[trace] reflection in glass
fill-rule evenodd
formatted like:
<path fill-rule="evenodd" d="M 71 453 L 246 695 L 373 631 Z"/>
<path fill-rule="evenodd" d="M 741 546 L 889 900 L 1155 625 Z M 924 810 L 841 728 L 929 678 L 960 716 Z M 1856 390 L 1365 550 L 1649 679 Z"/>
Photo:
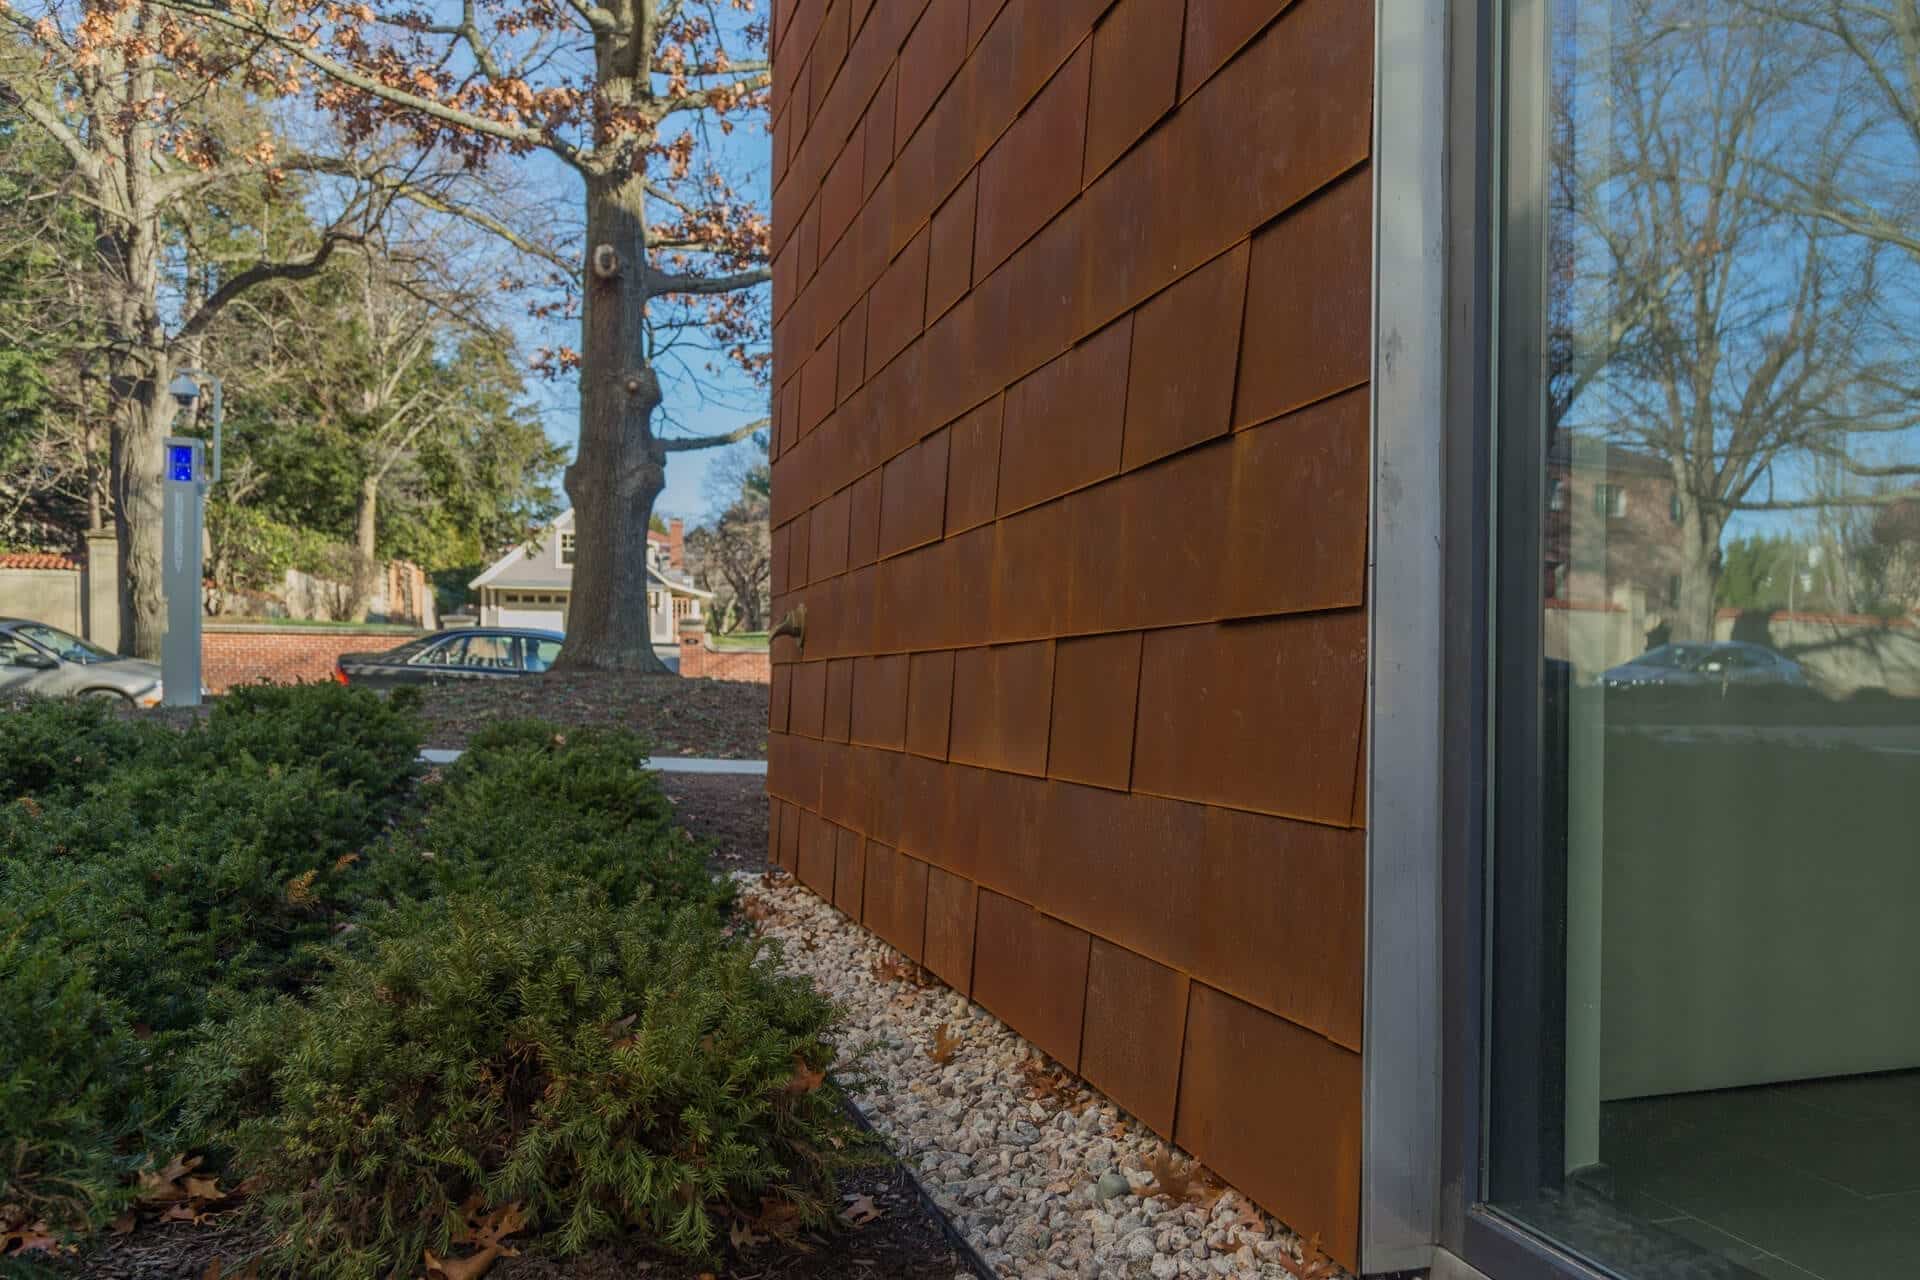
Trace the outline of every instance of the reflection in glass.
<path fill-rule="evenodd" d="M 1545 237 L 1540 394 L 1502 409 L 1502 435 L 1529 434 L 1524 456 L 1540 469 L 1538 508 L 1516 527 L 1538 528 L 1541 551 L 1538 591 L 1543 823 L 1537 838 L 1502 833 L 1499 869 L 1531 856 L 1548 919 L 1531 933 L 1552 955 L 1494 954 L 1495 984 L 1542 972 L 1559 1001 L 1533 999 L 1540 1068 L 1525 1087 L 1495 1075 L 1490 1179 L 1500 1209 L 1620 1274 L 1906 1275 L 1920 1244 L 1920 574 L 1920 11 L 1912 0 L 1546 0 L 1540 40 L 1511 56 L 1545 60 L 1545 102 L 1509 101 L 1510 117 L 1545 119 L 1543 206 L 1507 232 Z M 1500 1126 L 1524 1107 L 1536 1132 L 1516 1145 Z M 1493 1036 L 1516 1028 L 1496 991 Z M 1509 331 L 1503 352 L 1539 348 Z"/>

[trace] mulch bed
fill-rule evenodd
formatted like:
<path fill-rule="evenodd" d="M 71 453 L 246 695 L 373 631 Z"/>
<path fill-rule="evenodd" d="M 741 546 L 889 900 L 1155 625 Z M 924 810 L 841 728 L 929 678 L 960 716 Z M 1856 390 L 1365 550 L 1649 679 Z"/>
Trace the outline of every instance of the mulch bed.
<path fill-rule="evenodd" d="M 674 806 L 681 826 L 698 838 L 714 842 L 708 863 L 721 875 L 737 871 L 765 871 L 769 833 L 769 816 L 763 776 L 751 775 L 697 774 L 662 772 L 656 776 Z"/>
<path fill-rule="evenodd" d="M 423 716 L 428 726 L 425 747 L 463 748 L 472 734 L 499 719 L 537 718 L 568 725 L 620 724 L 646 735 L 655 754 L 733 759 L 765 759 L 770 698 L 767 684 L 622 673 L 549 673 L 496 682 L 453 682 L 424 686 Z M 197 708 L 159 708 L 129 713 L 182 728 L 209 713 L 211 701 Z"/>
<path fill-rule="evenodd" d="M 598 1248 L 573 1258 L 556 1257 L 531 1247 L 519 1257 L 502 1259 L 486 1272 L 487 1280 L 619 1280 L 642 1275 L 649 1280 L 889 1280 L 954 1280 L 979 1274 L 948 1237 L 946 1225 L 925 1206 L 915 1186 L 898 1166 L 859 1171 L 843 1180 L 843 1194 L 869 1197 L 879 1217 L 828 1236 L 810 1234 L 791 1247 L 768 1243 L 712 1264 L 686 1263 L 634 1242 Z M 197 1227 L 181 1224 L 148 1227 L 126 1236 L 109 1238 L 77 1260 L 15 1274 L 94 1277 L 98 1280 L 204 1280 L 218 1259 L 223 1277 L 238 1278 L 268 1243 L 261 1233 L 238 1224 L 223 1227 Z"/>
<path fill-rule="evenodd" d="M 551 673 L 498 682 L 451 683 L 426 686 L 423 713 L 428 725 L 427 747 L 463 748 L 472 733 L 500 719 L 537 718 L 570 725 L 619 724 L 646 735 L 655 754 L 760 760 L 766 756 L 769 686 L 761 683 L 682 678 L 674 675 L 607 673 Z"/>

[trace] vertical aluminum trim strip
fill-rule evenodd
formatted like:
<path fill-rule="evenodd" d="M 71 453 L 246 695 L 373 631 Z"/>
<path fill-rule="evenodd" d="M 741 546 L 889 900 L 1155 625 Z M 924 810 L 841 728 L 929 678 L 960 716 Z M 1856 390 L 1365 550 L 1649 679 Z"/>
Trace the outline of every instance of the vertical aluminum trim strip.
<path fill-rule="evenodd" d="M 1446 253 L 1447 4 L 1376 0 L 1371 504 L 1366 978 L 1363 1047 L 1361 1267 L 1368 1274 L 1426 1267 L 1437 1239 L 1441 1154 L 1440 948 L 1443 598 L 1443 407 L 1446 402 Z"/>

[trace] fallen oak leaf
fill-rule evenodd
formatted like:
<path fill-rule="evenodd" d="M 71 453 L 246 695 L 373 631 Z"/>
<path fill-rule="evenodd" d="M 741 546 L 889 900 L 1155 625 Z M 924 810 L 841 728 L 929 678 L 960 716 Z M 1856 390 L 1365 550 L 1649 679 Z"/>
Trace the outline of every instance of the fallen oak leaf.
<path fill-rule="evenodd" d="M 930 1060 L 939 1065 L 946 1065 L 952 1061 L 961 1043 L 961 1038 L 952 1033 L 947 1023 L 942 1023 L 936 1028 L 933 1043 L 927 1054 Z"/>
<path fill-rule="evenodd" d="M 1152 1183 L 1137 1189 L 1136 1194 L 1144 1198 L 1159 1195 L 1165 1196 L 1177 1202 L 1186 1199 L 1193 1192 L 1191 1172 L 1181 1170 L 1176 1164 L 1170 1150 L 1162 1146 L 1150 1162 L 1149 1169 L 1153 1179 Z"/>
<path fill-rule="evenodd" d="M 746 1252 L 765 1242 L 769 1238 L 757 1232 L 746 1221 L 735 1221 L 730 1228 L 729 1235 L 731 1246 L 738 1252 Z"/>
<path fill-rule="evenodd" d="M 137 1224 L 137 1215 L 132 1212 L 127 1212 L 114 1219 L 109 1229 L 111 1235 L 118 1236 L 131 1233 Z"/>
<path fill-rule="evenodd" d="M 809 1068 L 802 1057 L 796 1054 L 794 1058 L 794 1073 L 784 1088 L 788 1095 L 804 1095 L 819 1089 L 825 1081 L 826 1075 L 824 1069 L 816 1070 Z"/>
<path fill-rule="evenodd" d="M 1277 1251 L 1274 1259 L 1290 1275 L 1299 1280 L 1324 1280 L 1337 1272 L 1337 1265 L 1321 1250 L 1319 1233 L 1315 1232 L 1310 1238 L 1296 1241 L 1302 1258 L 1297 1262 L 1284 1250 Z"/>
<path fill-rule="evenodd" d="M 16 1256 L 30 1252 L 56 1253 L 59 1249 L 59 1238 L 51 1232 L 48 1222 L 43 1219 L 28 1225 L 22 1225 L 0 1233 L 0 1256 Z"/>
<path fill-rule="evenodd" d="M 870 1195 L 861 1194 L 857 1195 L 850 1194 L 844 1197 L 850 1203 L 839 1215 L 840 1219 L 851 1226 L 860 1227 L 875 1220 L 882 1215 Z"/>
<path fill-rule="evenodd" d="M 497 1243 L 486 1246 L 477 1252 L 464 1258 L 440 1258 L 431 1250 L 425 1250 L 425 1263 L 429 1276 L 437 1276 L 445 1280 L 478 1280 L 500 1256 L 518 1256 L 517 1251 Z"/>

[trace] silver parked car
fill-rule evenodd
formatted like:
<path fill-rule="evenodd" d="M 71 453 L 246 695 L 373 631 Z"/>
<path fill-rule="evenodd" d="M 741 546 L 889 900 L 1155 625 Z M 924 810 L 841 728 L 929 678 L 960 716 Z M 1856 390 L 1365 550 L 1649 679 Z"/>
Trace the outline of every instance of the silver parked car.
<path fill-rule="evenodd" d="M 161 669 L 157 663 L 115 654 L 42 622 L 0 617 L 0 693 L 25 693 L 46 696 L 92 696 L 116 698 L 140 707 L 155 707 L 162 698 Z"/>

